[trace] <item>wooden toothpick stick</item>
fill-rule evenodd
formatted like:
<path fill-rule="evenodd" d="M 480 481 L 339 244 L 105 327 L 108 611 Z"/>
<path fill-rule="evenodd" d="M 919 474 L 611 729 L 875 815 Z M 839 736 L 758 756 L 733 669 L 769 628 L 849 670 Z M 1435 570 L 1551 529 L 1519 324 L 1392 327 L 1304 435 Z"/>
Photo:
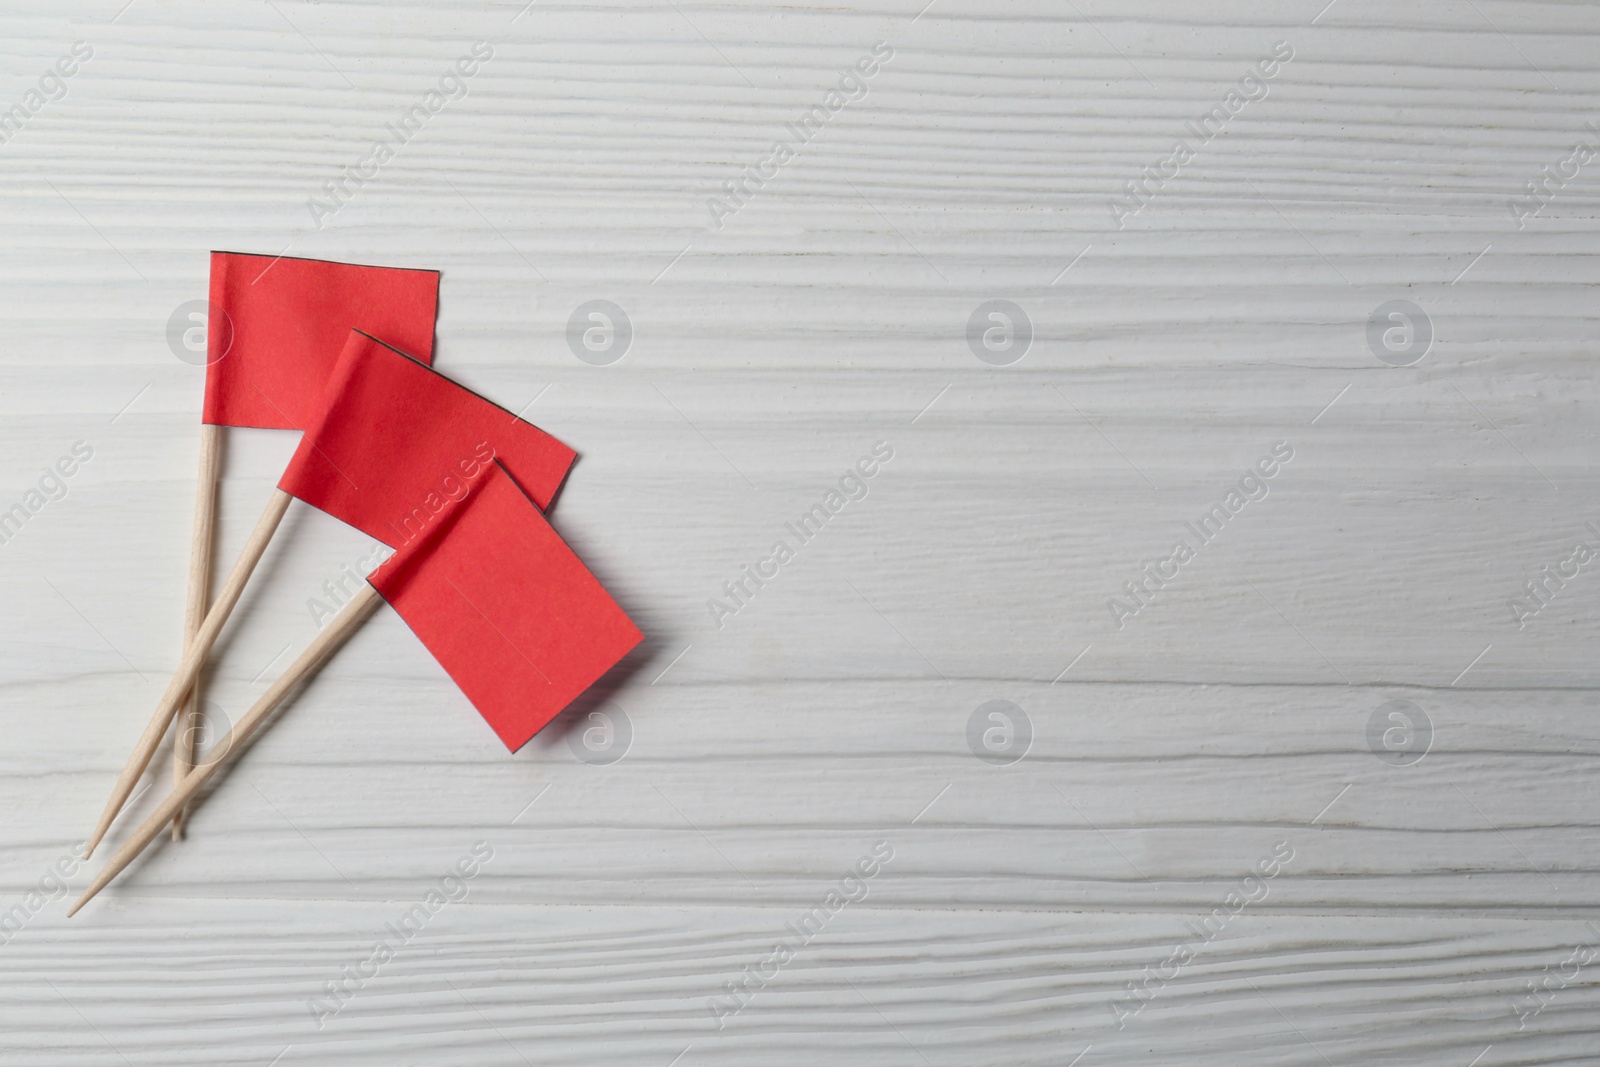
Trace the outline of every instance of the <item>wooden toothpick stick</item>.
<path fill-rule="evenodd" d="M 82 896 L 67 913 L 69 918 L 101 890 L 156 838 L 166 824 L 212 777 L 227 755 L 250 738 L 291 690 L 315 671 L 359 625 L 382 600 L 372 585 L 364 585 L 332 621 L 268 689 L 226 736 L 218 742 L 204 763 L 194 768 L 108 862 Z"/>
<path fill-rule="evenodd" d="M 86 859 L 102 839 L 150 761 L 177 709 L 202 667 L 207 656 L 292 499 L 287 493 L 277 488 L 215 603 L 207 614 L 138 743 L 123 770 L 83 854 Z"/>
<path fill-rule="evenodd" d="M 193 641 L 207 613 L 214 542 L 214 528 L 220 477 L 221 425 L 203 423 L 201 427 L 199 468 L 184 627 L 185 648 Z M 176 788 L 193 768 L 198 735 L 202 727 L 201 689 L 197 679 L 191 689 L 174 733 L 173 780 Z M 181 808 L 170 823 L 173 841 L 181 839 L 184 814 Z"/>

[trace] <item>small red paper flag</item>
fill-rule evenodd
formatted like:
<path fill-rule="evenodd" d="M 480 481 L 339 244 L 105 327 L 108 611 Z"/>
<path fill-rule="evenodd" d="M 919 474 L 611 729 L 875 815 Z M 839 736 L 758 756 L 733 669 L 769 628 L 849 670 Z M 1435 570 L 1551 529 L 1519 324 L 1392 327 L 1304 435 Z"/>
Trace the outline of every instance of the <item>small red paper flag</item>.
<path fill-rule="evenodd" d="M 415 540 L 454 502 L 465 498 L 471 481 L 495 456 L 540 508 L 548 507 L 577 455 L 570 447 L 400 351 L 358 331 L 352 331 L 315 416 L 280 481 L 279 488 L 395 548 Z"/>
<path fill-rule="evenodd" d="M 207 424 L 302 430 L 314 417 L 325 385 L 352 328 L 359 328 L 413 353 L 425 363 L 432 359 L 439 278 L 438 271 L 367 266 L 327 261 L 224 252 L 212 252 L 209 296 L 214 321 L 208 323 L 207 377 L 202 421 Z"/>
<path fill-rule="evenodd" d="M 367 580 L 400 615 L 508 747 L 517 750 L 642 640 L 641 632 L 559 536 L 499 463 L 490 463 L 475 480 L 466 499 L 450 508 L 429 533 L 403 548 L 371 574 Z"/>

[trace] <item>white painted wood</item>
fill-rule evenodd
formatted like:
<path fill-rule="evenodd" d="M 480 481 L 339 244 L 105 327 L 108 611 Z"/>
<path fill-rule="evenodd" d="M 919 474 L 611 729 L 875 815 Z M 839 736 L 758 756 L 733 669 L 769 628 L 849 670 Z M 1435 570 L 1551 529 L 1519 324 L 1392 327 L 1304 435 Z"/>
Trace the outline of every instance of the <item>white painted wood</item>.
<path fill-rule="evenodd" d="M 27 919 L 0 947 L 0 1060 L 32 1064 L 670 1064 L 1430 1064 L 1591 1063 L 1597 944 L 1596 574 L 1586 567 L 1519 629 L 1510 605 L 1532 573 L 1596 534 L 1595 161 L 1519 228 L 1507 204 L 1595 133 L 1599 12 L 1588 5 L 1042 3 L 786 5 L 203 5 L 121 0 L 102 8 L 0 15 L 0 113 L 81 39 L 95 54 L 0 150 L 0 511 L 81 440 L 94 454 L 1 550 L 0 672 L 9 732 L 0 752 L 0 906 Z M 397 618 L 381 610 L 194 808 L 188 841 L 159 843 L 70 923 L 48 871 L 84 835 L 179 655 L 202 373 L 167 347 L 172 310 L 203 295 L 211 247 L 442 268 L 438 366 L 568 441 L 583 455 L 551 517 L 647 632 L 646 646 L 558 726 L 509 756 Z M 359 534 L 295 504 L 223 638 L 205 691 L 219 722 L 238 715 L 318 632 L 306 602 L 370 547 Z M 495 57 L 319 231 L 305 204 L 481 38 Z M 1120 631 L 1106 605 L 1279 440 L 1295 458 Z M 895 58 L 719 231 L 705 205 L 881 39 Z M 720 630 L 706 605 L 881 440 L 895 457 Z M 1118 232 L 1108 206 L 1281 40 L 1295 57 Z M 217 554 L 233 559 L 294 445 L 293 434 L 240 431 L 228 439 Z M 895 858 L 719 1030 L 712 1006 L 880 840 Z M 320 1029 L 311 1006 L 480 840 L 494 858 Z M 1294 857 L 1133 1016 L 1127 998 L 1278 846 Z M 1367 347 L 1367 316 L 1394 298 L 1422 306 L 1436 338 L 1415 366 L 1389 367 Z M 991 298 L 1025 308 L 1036 336 L 1021 362 L 992 368 L 967 347 L 968 317 Z M 589 366 L 566 347 L 567 318 L 591 298 L 623 306 L 635 335 L 620 363 Z M 990 766 L 967 747 L 968 718 L 990 699 L 1024 708 L 1034 739 L 1015 765 Z M 1428 755 L 1399 767 L 1368 748 L 1373 713 L 1403 698 L 1432 722 Z M 608 766 L 577 759 L 590 710 L 632 724 L 627 755 Z M 127 814 L 146 819 L 168 786 L 163 762 Z"/>

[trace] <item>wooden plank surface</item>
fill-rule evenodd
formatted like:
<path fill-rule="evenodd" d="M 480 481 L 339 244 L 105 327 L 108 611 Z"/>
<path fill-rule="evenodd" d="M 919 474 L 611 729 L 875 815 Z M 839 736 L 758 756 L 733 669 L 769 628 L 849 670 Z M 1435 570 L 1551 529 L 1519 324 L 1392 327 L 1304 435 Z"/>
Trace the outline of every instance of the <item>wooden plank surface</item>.
<path fill-rule="evenodd" d="M 115 2 L 0 15 L 0 108 L 40 106 L 0 132 L 0 507 L 31 511 L 1 546 L 0 680 L 9 730 L 0 761 L 0 1060 L 31 1064 L 1081 1064 L 1578 1064 L 1600 1058 L 1596 565 L 1569 565 L 1580 541 L 1600 552 L 1594 250 L 1600 146 L 1600 10 L 1581 4 L 969 3 L 500 5 Z M 582 456 L 551 518 L 649 635 L 642 649 L 524 752 L 509 756 L 398 618 L 381 612 L 212 788 L 183 843 L 164 842 L 70 923 L 66 896 L 92 873 L 70 859 L 178 657 L 202 372 L 169 336 L 204 287 L 210 248 L 441 268 L 437 366 L 574 445 Z M 240 713 L 318 629 L 317 603 L 371 542 L 297 504 L 223 640 L 205 692 L 216 720 Z M 229 432 L 217 558 L 236 554 L 294 444 L 292 433 Z M 319 227 L 309 205 L 481 41 L 492 55 Z M 592 299 L 620 306 L 633 332 L 622 358 L 597 366 L 568 347 L 569 319 Z M 1032 343 L 1006 366 L 980 360 L 985 303 L 1021 308 Z M 1397 299 L 1421 309 L 1426 354 L 1374 347 L 1369 319 Z M 876 45 L 878 66 L 803 145 L 791 131 Z M 738 599 L 725 590 L 782 539 L 794 557 Z M 803 543 L 791 527 L 833 489 L 853 497 Z M 795 157 L 736 197 L 728 189 L 786 138 Z M 1249 95 L 1210 140 L 1191 131 L 1233 92 Z M 1183 539 L 1195 550 L 1166 581 L 1141 578 Z M 1214 539 L 1192 530 L 1250 476 Z M 168 786 L 164 763 L 129 813 L 143 817 Z M 40 81 L 81 40 L 74 75 Z M 839 481 L 877 448 L 872 478 Z M 473 878 L 443 880 L 479 848 Z"/>

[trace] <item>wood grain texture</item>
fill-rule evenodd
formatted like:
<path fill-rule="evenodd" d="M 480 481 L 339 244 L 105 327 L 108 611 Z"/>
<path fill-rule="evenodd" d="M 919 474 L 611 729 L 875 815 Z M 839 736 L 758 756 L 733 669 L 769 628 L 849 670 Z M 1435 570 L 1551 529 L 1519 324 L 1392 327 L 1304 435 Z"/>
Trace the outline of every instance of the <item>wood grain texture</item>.
<path fill-rule="evenodd" d="M 282 3 L 239 7 L 119 0 L 102 8 L 0 15 L 0 114 L 80 39 L 94 54 L 0 149 L 0 514 L 36 491 L 36 512 L 1 544 L 0 680 L 10 733 L 0 755 L 0 1061 L 33 1064 L 981 1064 L 1578 1064 L 1598 1058 L 1597 571 L 1585 566 L 1520 623 L 1512 609 L 1531 576 L 1600 538 L 1593 253 L 1600 160 L 1550 180 L 1600 114 L 1600 9 L 1579 4 L 968 3 L 505 5 Z M 510 757 L 395 615 L 381 609 L 193 808 L 187 841 L 161 841 L 69 924 L 63 911 L 93 871 L 68 859 L 178 659 L 203 371 L 169 345 L 169 316 L 203 294 L 212 247 L 443 269 L 437 366 L 572 444 L 582 456 L 551 518 L 647 633 L 647 642 L 582 705 Z M 209 724 L 226 728 L 319 632 L 314 606 L 371 547 L 358 533 L 294 504 L 224 634 L 206 688 Z M 1108 605 L 1279 441 L 1294 457 L 1120 629 Z M 494 55 L 320 230 L 307 206 L 481 39 Z M 294 434 L 237 430 L 227 441 L 216 552 L 233 559 L 294 446 Z M 708 206 L 881 40 L 894 57 L 719 229 Z M 1282 40 L 1294 58 L 1119 229 L 1109 206 Z M 880 441 L 894 458 L 730 618 L 707 607 Z M 894 855 L 776 974 L 729 998 L 879 841 Z M 1389 367 L 1368 346 L 1368 316 L 1397 298 L 1424 309 L 1434 340 L 1420 362 Z M 1034 336 L 1021 361 L 990 367 L 968 348 L 968 318 L 994 298 L 1023 308 Z M 568 349 L 569 317 L 594 298 L 623 307 L 634 334 L 621 361 L 594 367 Z M 997 767 L 968 744 L 976 708 L 1010 700 L 1032 736 L 1020 761 Z M 432 889 L 453 894 L 373 974 L 365 964 Z M 1409 701 L 1415 762 L 1372 750 L 1394 700 Z M 146 819 L 168 786 L 163 762 L 125 816 Z M 469 880 L 442 881 L 479 841 L 493 854 Z M 1547 203 L 1520 223 L 1509 206 L 1540 180 Z M 81 441 L 71 476 L 40 482 Z"/>

